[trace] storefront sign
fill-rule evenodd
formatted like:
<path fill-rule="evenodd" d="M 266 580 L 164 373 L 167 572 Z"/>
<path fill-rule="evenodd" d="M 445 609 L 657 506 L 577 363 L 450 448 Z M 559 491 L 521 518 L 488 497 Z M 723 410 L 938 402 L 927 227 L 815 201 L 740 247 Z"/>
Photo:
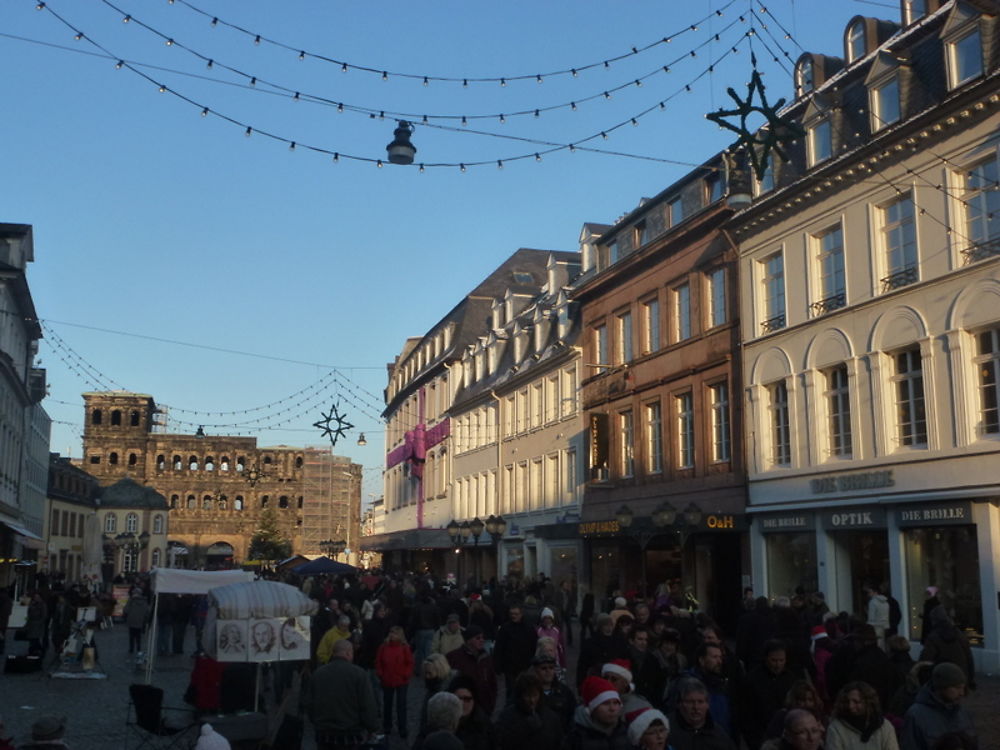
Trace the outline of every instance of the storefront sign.
<path fill-rule="evenodd" d="M 767 516 L 760 519 L 761 527 L 763 532 L 810 530 L 814 528 L 814 517 L 810 514 L 802 513 L 804 514 L 797 514 L 777 516 Z"/>
<path fill-rule="evenodd" d="M 701 526 L 710 531 L 719 531 L 742 530 L 746 529 L 746 516 L 741 514 L 708 514 L 703 518 Z"/>
<path fill-rule="evenodd" d="M 822 477 L 810 480 L 810 489 L 813 494 L 822 494 L 836 492 L 846 492 L 893 487 L 895 484 L 892 469 L 883 471 L 867 472 L 827 477 Z"/>
<path fill-rule="evenodd" d="M 846 530 L 851 529 L 886 528 L 886 512 L 884 508 L 872 508 L 866 509 L 856 508 L 854 509 L 841 509 L 833 511 L 826 511 L 821 515 L 824 528 L 835 530 L 840 529 Z"/>
<path fill-rule="evenodd" d="M 578 524 L 578 534 L 581 536 L 607 534 L 617 534 L 620 530 L 620 526 L 617 520 L 582 522 Z"/>
<path fill-rule="evenodd" d="M 972 523 L 972 508 L 971 503 L 966 502 L 937 504 L 929 504 L 897 509 L 898 522 L 900 526 L 926 526 L 945 525 L 968 524 Z"/>

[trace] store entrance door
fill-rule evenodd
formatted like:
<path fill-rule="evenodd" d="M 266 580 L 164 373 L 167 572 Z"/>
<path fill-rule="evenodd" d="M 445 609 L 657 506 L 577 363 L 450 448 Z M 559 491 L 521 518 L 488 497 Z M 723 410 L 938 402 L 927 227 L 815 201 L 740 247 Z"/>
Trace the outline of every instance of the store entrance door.
<path fill-rule="evenodd" d="M 890 571 L 887 532 L 883 529 L 830 532 L 830 536 L 833 541 L 834 553 L 833 561 L 837 591 L 826 592 L 831 609 L 845 609 L 863 617 L 867 609 L 867 603 L 862 590 L 867 586 L 888 586 Z"/>

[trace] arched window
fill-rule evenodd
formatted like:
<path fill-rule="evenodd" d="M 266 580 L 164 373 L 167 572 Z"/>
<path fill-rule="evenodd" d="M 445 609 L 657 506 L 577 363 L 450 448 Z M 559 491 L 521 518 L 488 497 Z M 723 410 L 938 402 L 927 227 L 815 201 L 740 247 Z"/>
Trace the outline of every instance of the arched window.
<path fill-rule="evenodd" d="M 280 496 L 279 501 L 279 508 L 288 508 L 288 496 Z"/>
<path fill-rule="evenodd" d="M 204 495 L 202 502 L 202 510 L 212 510 L 212 497 L 209 495 Z"/>
<path fill-rule="evenodd" d="M 173 458 L 173 466 L 174 470 L 181 470 L 183 466 L 183 462 L 180 455 L 175 455 Z"/>
<path fill-rule="evenodd" d="M 236 465 L 236 472 L 243 472 L 245 468 L 245 457 L 241 456 L 237 458 Z"/>
<path fill-rule="evenodd" d="M 853 62 L 859 59 L 865 55 L 866 51 L 865 26 L 864 21 L 859 20 L 849 26 L 847 33 L 846 45 L 848 56 L 848 62 Z"/>
<path fill-rule="evenodd" d="M 156 514 L 153 519 L 152 532 L 154 534 L 162 534 L 164 530 L 164 518 L 162 514 Z"/>
<path fill-rule="evenodd" d="M 196 499 L 194 495 L 188 495 L 186 501 L 186 508 L 189 510 L 194 510 L 196 507 Z"/>
<path fill-rule="evenodd" d="M 303 496 L 299 496 L 297 501 L 297 505 L 298 509 L 302 509 L 303 507 L 303 503 L 304 499 Z"/>
<path fill-rule="evenodd" d="M 162 472 L 165 468 L 165 455 L 161 454 L 157 456 L 157 470 Z"/>
<path fill-rule="evenodd" d="M 93 409 L 91 419 L 93 425 L 98 425 L 102 424 L 102 409 Z"/>
<path fill-rule="evenodd" d="M 228 501 L 226 495 L 221 495 L 218 501 L 218 506 L 217 506 L 219 510 L 228 510 Z"/>
<path fill-rule="evenodd" d="M 197 456 L 190 456 L 188 462 L 189 470 L 193 471 L 197 471 L 199 467 L 199 462 Z"/>
<path fill-rule="evenodd" d="M 301 456 L 297 456 L 295 460 L 295 468 L 301 468 L 303 465 L 303 459 Z"/>
<path fill-rule="evenodd" d="M 129 513 L 126 517 L 126 526 L 125 531 L 129 533 L 134 533 L 138 532 L 138 515 L 134 513 Z"/>
<path fill-rule="evenodd" d="M 133 466 L 137 464 L 137 455 L 133 453 L 130 453 L 129 456 L 128 461 L 128 465 Z"/>
<path fill-rule="evenodd" d="M 121 426 L 121 410 L 113 410 L 111 414 L 111 425 L 116 426 Z"/>
<path fill-rule="evenodd" d="M 175 509 L 178 507 L 179 499 L 179 495 L 175 494 L 171 496 L 170 504 L 170 508 Z"/>
<path fill-rule="evenodd" d="M 272 457 L 270 456 L 264 456 L 263 461 L 264 465 L 270 465 L 272 462 Z"/>
<path fill-rule="evenodd" d="M 139 412 L 134 410 L 130 414 L 130 426 L 139 426 L 140 422 Z"/>
<path fill-rule="evenodd" d="M 109 455 L 109 464 L 114 465 L 118 465 L 118 456 L 117 452 L 111 452 Z"/>
<path fill-rule="evenodd" d="M 241 512 L 244 508 L 244 499 L 242 495 L 237 495 L 234 500 L 234 509 Z"/>
<path fill-rule="evenodd" d="M 801 96 L 812 91 L 814 87 L 813 64 L 813 60 L 807 57 L 800 60 L 795 69 L 795 83 L 797 95 Z"/>
<path fill-rule="evenodd" d="M 207 456 L 205 459 L 205 471 L 214 471 L 215 465 L 213 456 Z"/>
<path fill-rule="evenodd" d="M 115 514 L 111 512 L 108 512 L 105 517 L 104 529 L 105 533 L 113 533 L 117 531 L 117 518 Z"/>
<path fill-rule="evenodd" d="M 265 508 L 268 507 L 269 499 L 269 495 L 265 495 L 261 497 L 261 508 Z"/>
<path fill-rule="evenodd" d="M 230 460 L 228 456 L 222 456 L 220 463 L 220 471 L 229 471 Z"/>
<path fill-rule="evenodd" d="M 152 551 L 151 560 L 151 567 L 159 567 L 161 558 L 161 551 L 158 547 Z"/>

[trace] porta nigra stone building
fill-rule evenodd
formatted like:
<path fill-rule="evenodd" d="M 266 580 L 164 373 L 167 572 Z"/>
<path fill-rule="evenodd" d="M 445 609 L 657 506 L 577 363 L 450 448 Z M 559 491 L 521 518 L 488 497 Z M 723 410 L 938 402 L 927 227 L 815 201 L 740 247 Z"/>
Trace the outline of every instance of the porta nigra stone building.
<path fill-rule="evenodd" d="M 219 436 L 165 433 L 161 420 L 162 414 L 151 395 L 120 391 L 84 393 L 85 415 L 83 467 L 106 487 L 126 476 L 161 493 L 169 502 L 167 566 L 195 568 L 238 564 L 247 559 L 250 540 L 266 507 L 277 510 L 278 523 L 296 553 L 321 554 L 321 540 L 345 540 L 348 549 L 356 551 L 360 529 L 361 466 L 328 450 L 285 446 L 259 447 L 255 437 Z"/>

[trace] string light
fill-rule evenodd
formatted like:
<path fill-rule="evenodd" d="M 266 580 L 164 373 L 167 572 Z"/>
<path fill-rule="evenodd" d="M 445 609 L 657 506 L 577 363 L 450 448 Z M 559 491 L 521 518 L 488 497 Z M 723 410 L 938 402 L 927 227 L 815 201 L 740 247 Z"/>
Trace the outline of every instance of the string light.
<path fill-rule="evenodd" d="M 247 127 L 245 131 L 245 136 L 249 138 L 252 134 L 252 127 L 248 126 Z"/>

